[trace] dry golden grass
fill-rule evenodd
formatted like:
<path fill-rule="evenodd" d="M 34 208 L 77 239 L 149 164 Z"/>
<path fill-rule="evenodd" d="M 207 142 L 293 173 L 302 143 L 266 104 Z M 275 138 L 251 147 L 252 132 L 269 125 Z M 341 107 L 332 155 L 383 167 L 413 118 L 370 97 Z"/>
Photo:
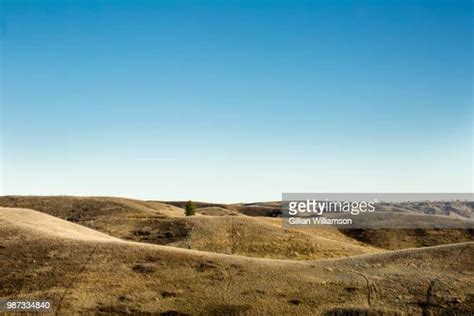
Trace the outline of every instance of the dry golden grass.
<path fill-rule="evenodd" d="M 184 211 L 178 207 L 158 202 L 149 202 L 119 198 L 85 197 L 20 197 L 0 197 L 0 206 L 19 207 L 37 210 L 57 217 L 71 221 L 118 238 L 149 243 L 228 254 L 236 254 L 254 257 L 301 260 L 342 257 L 377 252 L 382 250 L 349 237 L 335 229 L 320 229 L 316 230 L 298 229 L 282 229 L 281 220 L 275 218 L 246 216 L 217 206 L 206 206 L 198 209 L 198 216 L 184 217 Z M 203 214 L 213 214 L 218 216 L 205 215 Z"/>
<path fill-rule="evenodd" d="M 426 314 L 469 315 L 474 309 L 474 243 L 470 242 L 451 245 L 394 251 L 343 258 L 311 261 L 299 261 L 251 258 L 237 255 L 228 255 L 120 240 L 62 220 L 31 210 L 0 208 L 0 299 L 15 298 L 49 298 L 53 300 L 55 311 L 64 315 L 83 313 L 91 314 L 198 315 L 229 315 L 234 314 L 267 315 L 312 315 L 318 314 L 333 315 L 369 315 L 377 312 L 388 315 L 396 311 L 411 314 Z"/>

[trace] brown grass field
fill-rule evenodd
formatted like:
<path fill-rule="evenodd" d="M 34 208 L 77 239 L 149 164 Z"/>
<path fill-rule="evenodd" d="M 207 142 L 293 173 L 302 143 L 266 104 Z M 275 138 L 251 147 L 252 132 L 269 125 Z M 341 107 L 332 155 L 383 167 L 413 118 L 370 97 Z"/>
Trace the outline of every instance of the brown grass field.
<path fill-rule="evenodd" d="M 0 199 L 0 299 L 49 299 L 53 301 L 53 311 L 60 315 L 91 314 L 189 315 L 472 315 L 474 311 L 474 236 L 473 230 L 383 229 L 350 230 L 326 229 L 284 229 L 277 215 L 279 204 L 274 202 L 251 205 L 199 203 L 196 216 L 184 217 L 183 202 L 163 202 L 101 197 L 45 197 L 7 196 Z M 461 214 L 468 214 L 465 208 L 460 208 Z"/>

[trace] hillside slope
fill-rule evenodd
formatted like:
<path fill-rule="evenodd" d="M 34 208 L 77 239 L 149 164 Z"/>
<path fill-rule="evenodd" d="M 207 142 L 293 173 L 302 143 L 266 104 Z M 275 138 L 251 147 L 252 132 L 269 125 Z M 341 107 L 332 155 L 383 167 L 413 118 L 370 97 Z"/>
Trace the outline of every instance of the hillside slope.
<path fill-rule="evenodd" d="M 466 313 L 473 311 L 474 265 L 474 243 L 467 243 L 359 256 L 343 259 L 301 262 L 285 260 L 255 259 L 232 255 L 226 255 L 118 240 L 76 225 L 30 210 L 0 208 L 0 299 L 13 298 L 51 298 L 58 314 L 90 313 L 105 314 L 115 313 L 169 315 L 201 314 L 206 315 L 271 313 L 308 315 L 318 313 L 329 315 L 358 310 L 378 311 L 388 315 L 388 311 L 401 311 L 414 314 L 423 312 Z"/>
<path fill-rule="evenodd" d="M 225 209 L 207 206 L 201 215 L 190 217 L 183 217 L 184 211 L 177 207 L 159 202 L 103 197 L 65 197 L 9 196 L 0 198 L 0 206 L 34 209 L 93 229 L 118 238 L 155 244 L 167 245 L 190 249 L 265 258 L 294 259 L 300 260 L 342 257 L 377 252 L 382 250 L 365 244 L 343 234 L 335 229 L 322 230 L 292 229 L 283 229 L 279 219 L 246 216 L 237 213 L 225 214 Z M 217 214 L 218 216 L 203 214 Z"/>
<path fill-rule="evenodd" d="M 343 259 L 301 262 L 285 260 L 255 259 L 232 255 L 226 255 L 118 240 L 76 225 L 34 211 L 0 208 L 0 299 L 13 298 L 48 298 L 53 300 L 55 310 L 64 315 L 81 312 L 103 314 L 118 313 L 167 314 L 254 314 L 257 310 L 261 313 L 308 315 L 321 312 L 328 315 L 355 310 L 400 311 L 414 313 L 439 311 L 465 313 L 473 311 L 474 243 L 469 243 L 420 249 L 415 249 L 360 256 Z"/>
<path fill-rule="evenodd" d="M 248 213 L 254 215 L 279 207 L 279 202 L 227 205 L 198 202 L 197 216 L 185 217 L 183 208 L 179 208 L 186 202 L 173 202 L 174 205 L 156 201 L 143 201 L 123 198 L 105 197 L 33 196 L 0 196 L 0 206 L 27 208 L 37 210 L 93 229 L 118 238 L 155 244 L 170 245 L 183 248 L 264 258 L 294 259 L 301 260 L 343 257 L 362 254 L 415 247 L 426 247 L 436 245 L 474 241 L 474 230 L 450 229 L 335 229 L 282 229 L 281 219 L 269 217 L 247 216 L 238 212 L 244 210 Z M 410 212 L 419 217 L 419 213 L 404 209 L 403 216 L 409 216 Z M 440 221 L 447 218 L 440 216 Z"/>

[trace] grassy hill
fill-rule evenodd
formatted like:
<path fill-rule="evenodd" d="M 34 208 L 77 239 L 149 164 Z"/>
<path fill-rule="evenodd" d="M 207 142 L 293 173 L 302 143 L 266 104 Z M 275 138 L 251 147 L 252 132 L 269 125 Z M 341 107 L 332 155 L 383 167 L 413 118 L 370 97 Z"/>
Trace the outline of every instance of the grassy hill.
<path fill-rule="evenodd" d="M 65 315 L 81 313 L 110 314 L 174 315 L 290 314 L 307 315 L 321 314 L 328 315 L 370 314 L 391 315 L 396 311 L 412 314 L 431 313 L 468 314 L 474 310 L 474 243 L 468 242 L 451 245 L 375 253 L 338 259 L 299 261 L 251 258 L 238 255 L 229 255 L 121 240 L 90 229 L 37 211 L 11 208 L 0 208 L 0 299 L 13 298 L 48 298 L 53 299 L 55 311 Z"/>
<path fill-rule="evenodd" d="M 202 209 L 198 208 L 198 216 L 184 217 L 184 210 L 175 206 L 159 202 L 150 202 L 119 198 L 97 197 L 29 197 L 17 196 L 15 197 L 0 197 L 0 206 L 32 209 L 79 224 L 121 239 L 213 252 L 244 255 L 254 257 L 304 260 L 305 259 L 331 258 L 378 252 L 378 248 L 365 244 L 347 236 L 335 229 L 320 230 L 292 229 L 282 229 L 280 219 L 246 216 L 236 212 L 229 214 L 227 209 L 206 206 Z M 203 215 L 209 213 L 217 215 Z"/>
<path fill-rule="evenodd" d="M 312 259 L 343 257 L 376 252 L 414 247 L 431 246 L 470 241 L 474 241 L 474 231 L 454 229 L 338 229 L 333 228 L 323 229 L 282 229 L 281 220 L 271 216 L 280 204 L 276 202 L 231 205 L 197 202 L 197 216 L 185 217 L 183 207 L 186 202 L 171 202 L 143 201 L 130 199 L 106 197 L 34 196 L 0 196 L 0 206 L 32 209 L 79 224 L 121 239 L 229 254 L 238 254 L 252 257 L 305 260 Z M 409 216 L 420 217 L 419 212 L 410 213 L 410 209 L 404 209 L 400 216 Z M 255 216 L 260 213 L 269 214 L 269 217 Z M 244 215 L 241 210 L 253 216 Z"/>

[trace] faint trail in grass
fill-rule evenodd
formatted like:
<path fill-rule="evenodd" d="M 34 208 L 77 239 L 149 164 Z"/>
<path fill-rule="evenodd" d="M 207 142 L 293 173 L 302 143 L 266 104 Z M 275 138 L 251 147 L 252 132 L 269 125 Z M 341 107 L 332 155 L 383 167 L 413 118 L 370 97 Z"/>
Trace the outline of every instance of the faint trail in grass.
<path fill-rule="evenodd" d="M 441 271 L 436 274 L 429 283 L 426 291 L 425 298 L 426 302 L 419 302 L 422 306 L 422 315 L 431 315 L 431 310 L 430 312 L 431 307 L 436 306 L 438 305 L 432 300 L 434 295 L 434 288 L 437 282 L 441 284 L 439 277 L 442 273 L 445 273 L 447 269 L 441 269 Z M 453 261 L 454 262 L 458 261 L 456 260 L 470 247 L 464 247 L 466 248 L 462 248 Z M 448 269 L 451 266 L 447 265 Z M 433 262 L 433 257 L 432 260 Z"/>
<path fill-rule="evenodd" d="M 81 275 L 85 270 L 87 265 L 88 265 L 97 249 L 100 243 L 96 243 L 96 244 L 88 256 L 87 259 L 81 267 L 77 275 L 70 283 L 66 288 L 58 303 L 58 306 L 56 310 L 55 315 L 59 315 L 60 309 L 61 309 L 61 305 L 68 292 L 72 287 L 79 279 Z"/>
<path fill-rule="evenodd" d="M 352 273 L 357 275 L 363 277 L 366 282 L 367 296 L 367 303 L 369 308 L 373 307 L 372 306 L 371 286 L 371 283 L 368 277 L 362 273 L 351 270 L 341 269 L 341 271 L 348 273 Z"/>

